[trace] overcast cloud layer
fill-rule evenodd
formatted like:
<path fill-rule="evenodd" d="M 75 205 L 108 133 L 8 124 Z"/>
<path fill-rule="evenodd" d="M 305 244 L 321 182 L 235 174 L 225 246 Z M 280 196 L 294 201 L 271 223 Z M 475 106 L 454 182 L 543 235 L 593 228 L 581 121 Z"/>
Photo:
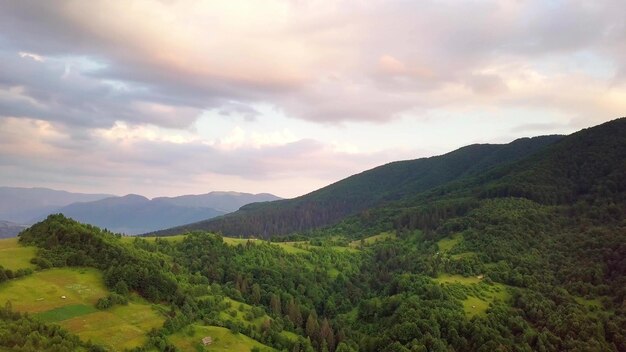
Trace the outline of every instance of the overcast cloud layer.
<path fill-rule="evenodd" d="M 302 194 L 354 173 L 390 161 L 431 155 L 476 142 L 506 142 L 522 136 L 570 132 L 626 115 L 626 4 L 623 0 L 515 1 L 146 1 L 0 1 L 0 186 L 44 186 L 75 191 L 144 194 L 150 196 L 229 190 L 273 193 L 287 197 Z"/>

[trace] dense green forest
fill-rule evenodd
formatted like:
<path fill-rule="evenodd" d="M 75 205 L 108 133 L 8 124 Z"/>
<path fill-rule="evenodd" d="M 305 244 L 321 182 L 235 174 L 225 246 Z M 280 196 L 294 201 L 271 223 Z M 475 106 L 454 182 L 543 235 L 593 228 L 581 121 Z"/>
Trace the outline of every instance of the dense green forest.
<path fill-rule="evenodd" d="M 274 217 L 253 219 L 290 236 L 273 236 L 270 241 L 235 239 L 204 231 L 192 231 L 176 238 L 126 238 L 55 214 L 20 234 L 20 243 L 37 246 L 36 270 L 69 266 L 99 268 L 112 295 L 99 302 L 101 310 L 124 303 L 135 294 L 167 308 L 167 316 L 161 328 L 152 330 L 141 351 L 175 351 L 174 337 L 188 333 L 195 326 L 220 326 L 282 351 L 626 351 L 626 119 L 620 119 L 564 137 L 520 141 L 497 147 L 476 146 L 458 151 L 483 155 L 465 165 L 440 159 L 421 159 L 430 170 L 412 169 L 409 162 L 390 164 L 394 174 L 415 175 L 416 181 L 406 181 L 398 192 L 372 175 L 390 179 L 385 167 L 362 174 L 372 179 L 348 179 L 357 197 L 373 196 L 363 208 L 338 211 L 344 215 L 315 224 L 332 224 L 321 228 L 303 218 L 303 231 L 292 231 L 297 218 L 303 216 L 298 203 L 281 203 L 288 222 L 281 223 Z M 0 346 L 14 348 L 32 343 L 28 326 L 39 331 L 40 350 L 64 350 L 57 346 L 80 349 L 101 349 L 55 327 L 15 313 L 8 306 L 0 314 Z M 356 202 L 336 188 L 331 203 Z M 235 229 L 223 221 L 223 227 L 222 234 Z M 20 344 L 7 340 L 8 336 L 19 336 Z M 245 222 L 244 214 L 232 217 Z"/>

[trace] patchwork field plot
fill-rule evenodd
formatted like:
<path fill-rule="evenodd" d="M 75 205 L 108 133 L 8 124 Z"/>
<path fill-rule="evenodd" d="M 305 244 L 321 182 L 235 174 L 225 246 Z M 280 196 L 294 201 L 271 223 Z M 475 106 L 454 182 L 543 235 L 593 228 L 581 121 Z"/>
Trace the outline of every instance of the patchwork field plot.
<path fill-rule="evenodd" d="M 36 251 L 36 247 L 22 246 L 18 243 L 18 238 L 0 239 L 0 265 L 7 269 L 13 270 L 27 268 L 35 268 L 35 266 L 29 262 L 30 260 L 35 257 Z"/>
<path fill-rule="evenodd" d="M 116 350 L 136 347 L 142 345 L 146 339 L 146 334 L 150 329 L 162 326 L 164 318 L 154 310 L 153 310 L 149 304 L 132 302 L 125 306 L 117 306 L 105 311 L 97 311 L 90 314 L 78 316 L 70 319 L 57 322 L 60 325 L 70 331 L 77 334 L 82 340 L 90 340 L 95 343 L 112 347 Z"/>
<path fill-rule="evenodd" d="M 146 331 L 162 326 L 164 318 L 151 307 L 151 305 L 138 298 L 126 306 L 117 306 L 105 311 L 99 311 L 94 306 L 98 299 L 104 297 L 109 293 L 104 285 L 101 273 L 97 270 L 89 268 L 60 268 L 37 272 L 29 276 L 9 281 L 0 285 L 0 303 L 11 301 L 13 308 L 17 311 L 32 313 L 43 321 L 56 323 L 76 334 L 82 339 L 107 346 L 117 350 L 136 347 L 144 343 Z"/>

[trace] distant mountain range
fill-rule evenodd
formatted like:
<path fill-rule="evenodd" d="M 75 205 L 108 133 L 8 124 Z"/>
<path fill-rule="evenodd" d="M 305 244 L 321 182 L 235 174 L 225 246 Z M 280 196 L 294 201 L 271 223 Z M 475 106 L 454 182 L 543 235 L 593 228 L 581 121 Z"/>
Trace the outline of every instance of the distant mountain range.
<path fill-rule="evenodd" d="M 5 220 L 17 223 L 29 224 L 39 220 L 58 209 L 69 204 L 77 202 L 89 202 L 115 196 L 108 194 L 91 194 L 75 193 L 64 191 L 41 188 L 0 187 L 0 220 Z"/>
<path fill-rule="evenodd" d="M 7 221 L 0 220 L 0 238 L 5 238 L 14 237 L 18 235 L 21 231 L 28 227 L 27 225 L 23 225 Z"/>
<path fill-rule="evenodd" d="M 128 195 L 121 197 L 104 194 L 84 194 L 40 188 L 22 188 L 0 187 L 0 220 L 5 220 L 7 225 L 0 225 L 0 236 L 15 236 L 20 224 L 31 224 L 41 220 L 51 213 L 61 213 L 78 221 L 102 227 L 114 232 L 129 234 L 135 234 L 152 231 L 207 219 L 234 211 L 249 203 L 277 200 L 281 198 L 266 193 L 254 194 L 231 192 L 214 192 L 198 195 L 185 195 L 177 197 L 159 197 L 151 200 L 139 195 Z"/>

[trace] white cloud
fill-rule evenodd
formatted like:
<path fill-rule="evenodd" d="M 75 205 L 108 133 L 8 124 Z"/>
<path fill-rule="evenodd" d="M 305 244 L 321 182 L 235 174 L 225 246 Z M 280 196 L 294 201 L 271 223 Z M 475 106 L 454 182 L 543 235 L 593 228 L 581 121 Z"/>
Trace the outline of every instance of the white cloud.
<path fill-rule="evenodd" d="M 20 52 L 18 53 L 20 57 L 25 58 L 31 59 L 39 62 L 43 62 L 44 61 L 44 57 L 36 54 L 25 52 Z"/>

